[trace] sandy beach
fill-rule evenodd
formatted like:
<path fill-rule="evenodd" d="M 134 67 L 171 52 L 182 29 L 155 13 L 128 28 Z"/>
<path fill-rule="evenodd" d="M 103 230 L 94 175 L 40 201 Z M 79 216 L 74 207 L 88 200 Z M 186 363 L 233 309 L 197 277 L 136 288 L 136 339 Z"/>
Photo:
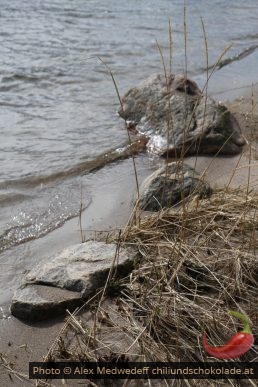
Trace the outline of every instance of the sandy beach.
<path fill-rule="evenodd" d="M 258 186 L 258 163 L 256 159 L 255 128 L 257 131 L 258 115 L 258 87 L 254 91 L 254 103 L 251 99 L 252 93 L 250 89 L 245 95 L 227 103 L 231 111 L 236 115 L 243 132 L 249 143 L 242 154 L 231 157 L 187 157 L 185 162 L 194 167 L 214 187 L 245 187 L 249 186 L 249 190 L 256 190 Z M 94 238 L 95 231 L 106 230 L 111 230 L 124 227 L 130 215 L 132 208 L 132 199 L 135 192 L 135 183 L 131 159 L 120 162 L 106 167 L 95 174 L 95 181 L 96 193 L 90 206 L 83 212 L 82 221 L 85 239 Z M 16 376 L 9 373 L 7 364 L 12 363 L 14 368 L 24 374 L 28 374 L 28 362 L 42 360 L 63 324 L 63 318 L 31 325 L 25 322 L 20 321 L 6 313 L 7 317 L 0 320 L 0 329 L 1 335 L 0 352 L 6 364 L 5 368 L 2 364 L 0 380 L 2 386 L 24 386 L 31 385 L 30 381 L 21 380 Z M 6 287 L 1 296 L 2 303 L 8 308 L 15 287 L 19 285 L 23 272 L 28 270 L 39 261 L 46 260 L 58 251 L 82 240 L 78 223 L 78 218 L 74 218 L 66 223 L 60 228 L 42 238 L 11 249 L 6 252 L 6 258 L 4 268 L 6 276 L 2 287 Z M 163 162 L 158 159 L 151 159 L 146 155 L 141 155 L 136 158 L 139 181 L 141 181 Z M 8 268 L 14 254 L 19 254 L 16 269 L 17 275 L 13 278 Z M 54 386 L 62 386 L 61 380 L 53 382 Z M 250 153 L 250 144 L 252 140 L 252 148 Z M 33 261 L 31 257 L 37 257 Z M 71 383 L 68 385 L 78 385 Z"/>

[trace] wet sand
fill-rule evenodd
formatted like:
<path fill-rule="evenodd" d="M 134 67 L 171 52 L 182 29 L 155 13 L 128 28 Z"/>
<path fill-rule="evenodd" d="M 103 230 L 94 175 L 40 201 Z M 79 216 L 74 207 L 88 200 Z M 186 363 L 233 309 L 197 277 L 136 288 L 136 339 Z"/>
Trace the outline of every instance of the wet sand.
<path fill-rule="evenodd" d="M 8 310 L 14 290 L 18 287 L 25 272 L 31 268 L 40 261 L 46 260 L 58 251 L 75 243 L 81 242 L 81 236 L 78 217 L 66 222 L 63 226 L 44 237 L 9 250 L 4 253 L 4 258 L 1 270 L 1 283 L 2 289 L 0 297 L 1 312 L 4 318 L 0 319 L 0 330 L 1 334 L 0 351 L 8 362 L 13 362 L 15 369 L 28 374 L 28 361 L 41 361 L 63 324 L 63 318 L 31 325 L 11 317 Z M 92 202 L 88 208 L 83 212 L 82 223 L 86 240 L 95 236 L 95 230 L 110 230 L 124 226 L 128 220 L 132 207 L 132 198 L 136 190 L 135 180 L 131 160 L 125 160 L 116 164 L 104 168 L 96 173 L 93 178 L 95 190 L 95 194 Z M 256 146 L 253 142 L 252 157 L 250 161 L 250 146 L 246 146 L 243 154 L 232 157 L 186 157 L 186 162 L 195 167 L 200 174 L 213 186 L 220 187 L 246 187 L 249 183 L 249 188 L 258 189 L 258 160 L 255 160 L 256 154 Z M 245 136 L 250 140 L 255 136 L 254 130 L 257 125 L 258 108 L 255 102 L 252 106 L 251 95 L 251 89 L 247 95 L 227 104 L 238 118 Z M 146 155 L 141 155 L 136 158 L 139 181 L 141 181 L 161 164 L 163 160 L 152 160 Z M 6 369 L 2 366 L 0 380 L 2 386 L 24 386 L 31 385 L 30 381 L 20 380 L 15 376 L 9 377 Z M 63 385 L 61 381 L 54 381 L 53 386 L 59 386 Z M 255 88 L 255 100 L 258 101 L 258 90 Z M 72 382 L 67 385 L 78 385 L 78 381 Z"/>

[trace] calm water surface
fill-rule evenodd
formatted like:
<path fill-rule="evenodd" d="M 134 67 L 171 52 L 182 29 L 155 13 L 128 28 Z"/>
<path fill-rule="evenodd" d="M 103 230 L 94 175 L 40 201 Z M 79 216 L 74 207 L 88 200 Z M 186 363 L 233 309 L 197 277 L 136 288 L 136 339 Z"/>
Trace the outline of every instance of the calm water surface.
<path fill-rule="evenodd" d="M 65 172 L 83 162 L 93 160 L 102 154 L 121 145 L 127 138 L 121 121 L 117 116 L 118 101 L 109 75 L 99 57 L 113 70 L 121 94 L 151 73 L 162 71 L 156 40 L 161 44 L 166 60 L 168 56 L 168 21 L 170 17 L 173 31 L 173 72 L 184 71 L 185 65 L 183 23 L 183 1 L 123 0 L 102 1 L 98 0 L 22 0 L 0 0 L 0 171 L 0 249 L 5 249 L 23 241 L 44 235 L 78 213 L 81 191 L 80 174 L 60 180 L 54 178 L 56 172 Z M 212 65 L 226 47 L 233 44 L 227 56 L 235 55 L 248 47 L 258 43 L 258 4 L 256 0 L 223 0 L 187 0 L 187 73 L 201 85 L 205 83 L 205 65 L 204 42 L 200 19 L 201 15 L 205 23 L 209 49 L 209 60 Z M 235 89 L 258 81 L 258 50 L 242 60 L 235 62 L 216 72 L 210 82 L 209 91 L 220 97 L 226 89 Z M 84 188 L 84 205 L 89 205 L 93 194 L 89 186 Z"/>

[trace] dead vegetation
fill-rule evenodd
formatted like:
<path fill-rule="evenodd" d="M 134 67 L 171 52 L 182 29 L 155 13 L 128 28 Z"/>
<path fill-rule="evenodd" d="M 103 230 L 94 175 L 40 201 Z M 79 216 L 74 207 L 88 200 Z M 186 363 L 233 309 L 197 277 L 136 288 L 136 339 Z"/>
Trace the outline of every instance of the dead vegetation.
<path fill-rule="evenodd" d="M 258 195 L 239 190 L 218 190 L 208 199 L 200 200 L 195 197 L 184 207 L 162 211 L 153 215 L 149 215 L 136 223 L 129 225 L 121 234 L 117 243 L 133 246 L 139 250 L 140 258 L 130 276 L 118 283 L 113 280 L 119 295 L 111 298 L 101 292 L 80 310 L 68 316 L 65 326 L 48 354 L 47 359 L 55 360 L 96 361 L 103 359 L 122 359 L 121 356 L 132 361 L 188 361 L 192 362 L 210 360 L 202 349 L 201 337 L 204 330 L 208 332 L 209 341 L 215 345 L 221 345 L 241 327 L 236 320 L 226 314 L 229 309 L 241 311 L 249 317 L 254 335 L 257 329 L 258 278 L 257 251 L 258 246 L 257 237 L 258 226 L 257 209 Z M 255 345 L 241 360 L 255 361 L 257 356 Z M 177 380 L 177 385 L 204 385 L 210 381 L 181 381 Z M 238 382 L 230 381 L 231 385 L 256 385 L 251 380 Z"/>

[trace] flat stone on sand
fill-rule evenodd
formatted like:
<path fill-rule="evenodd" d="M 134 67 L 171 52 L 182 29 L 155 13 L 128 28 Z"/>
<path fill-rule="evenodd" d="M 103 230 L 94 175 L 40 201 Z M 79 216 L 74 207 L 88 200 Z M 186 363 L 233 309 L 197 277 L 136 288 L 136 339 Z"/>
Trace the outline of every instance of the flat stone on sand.
<path fill-rule="evenodd" d="M 82 304 L 82 299 L 80 293 L 52 287 L 39 285 L 27 285 L 27 286 L 19 288 L 16 292 L 12 300 L 11 311 L 14 316 L 25 320 L 36 321 L 44 320 L 64 313 L 65 309 L 73 309 Z"/>
<path fill-rule="evenodd" d="M 48 261 L 38 265 L 27 274 L 22 285 L 17 291 L 13 298 L 11 308 L 12 313 L 17 317 L 31 320 L 52 317 L 64 312 L 68 305 L 73 309 L 77 306 L 80 301 L 84 301 L 95 293 L 99 288 L 103 287 L 105 283 L 111 268 L 114 267 L 116 277 L 121 277 L 125 276 L 132 270 L 137 253 L 133 248 L 121 247 L 118 250 L 116 243 L 108 244 L 103 242 L 89 241 L 84 243 L 75 245 L 62 251 Z"/>

